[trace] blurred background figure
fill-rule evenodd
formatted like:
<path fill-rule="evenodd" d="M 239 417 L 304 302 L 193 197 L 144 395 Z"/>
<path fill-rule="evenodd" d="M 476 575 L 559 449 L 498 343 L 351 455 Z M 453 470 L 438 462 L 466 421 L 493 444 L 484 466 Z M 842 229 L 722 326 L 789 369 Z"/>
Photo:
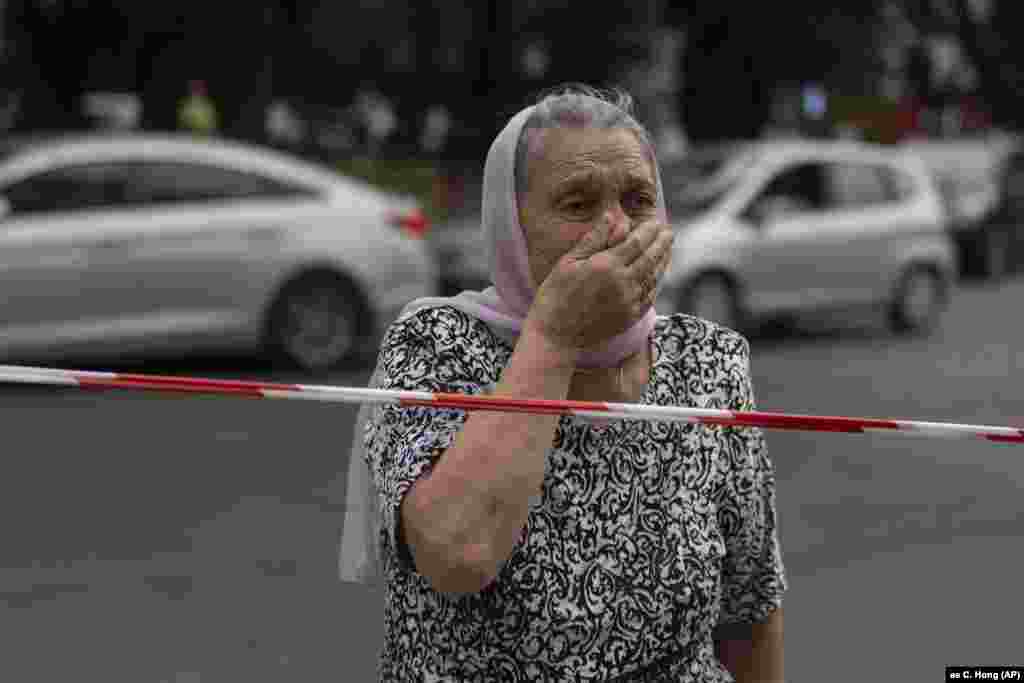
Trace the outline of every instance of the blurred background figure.
<path fill-rule="evenodd" d="M 305 124 L 291 105 L 285 99 L 279 98 L 271 102 L 267 108 L 266 117 L 266 133 L 268 141 L 272 144 L 295 150 L 299 149 L 305 140 L 307 133 Z"/>
<path fill-rule="evenodd" d="M 431 105 L 424 117 L 423 129 L 420 138 L 420 146 L 424 154 L 433 159 L 438 158 L 442 152 L 452 125 L 449 110 L 442 104 Z"/>
<path fill-rule="evenodd" d="M 207 91 L 207 84 L 201 80 L 190 80 L 188 86 L 188 94 L 179 102 L 178 117 L 179 128 L 201 136 L 214 135 L 219 129 L 219 118 L 216 106 Z"/>
<path fill-rule="evenodd" d="M 398 126 L 398 122 L 393 103 L 374 86 L 370 85 L 357 92 L 353 105 L 365 140 L 367 153 L 372 157 L 379 156 Z"/>

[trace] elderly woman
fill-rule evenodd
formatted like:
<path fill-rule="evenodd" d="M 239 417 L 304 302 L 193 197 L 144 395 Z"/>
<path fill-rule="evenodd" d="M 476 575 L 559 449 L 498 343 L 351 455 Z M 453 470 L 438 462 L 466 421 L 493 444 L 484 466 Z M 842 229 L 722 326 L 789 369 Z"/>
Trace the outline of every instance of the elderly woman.
<path fill-rule="evenodd" d="M 362 480 L 371 502 L 371 554 L 386 584 L 386 637 L 380 664 L 381 681 L 782 681 L 782 596 L 786 585 L 776 527 L 774 473 L 759 430 L 626 420 L 596 424 L 576 417 L 377 406 L 363 409 L 349 489 L 357 502 Z M 658 168 L 648 135 L 633 117 L 628 95 L 572 86 L 550 93 L 512 118 L 491 146 L 485 165 L 482 227 L 490 247 L 492 289 L 413 303 L 391 327 L 383 342 L 372 384 L 387 389 L 480 393 L 536 399 L 579 399 L 750 410 L 754 407 L 747 340 L 733 331 L 687 315 L 657 316 L 652 308 L 674 236 L 666 221 Z M 343 538 L 342 555 L 360 556 L 359 548 Z M 368 528 L 347 519 L 346 537 Z M 352 578 L 365 567 L 342 572 Z"/>

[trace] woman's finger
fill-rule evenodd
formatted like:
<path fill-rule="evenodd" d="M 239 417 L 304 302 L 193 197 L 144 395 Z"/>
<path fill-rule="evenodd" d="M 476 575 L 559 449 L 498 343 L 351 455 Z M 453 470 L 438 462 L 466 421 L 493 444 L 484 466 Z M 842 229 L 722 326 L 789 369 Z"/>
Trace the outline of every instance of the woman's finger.
<path fill-rule="evenodd" d="M 663 275 L 668 265 L 667 251 L 653 262 L 652 267 L 643 271 L 638 271 L 633 285 L 634 301 L 638 301 L 642 304 L 653 303 Z"/>
<path fill-rule="evenodd" d="M 610 253 L 616 261 L 622 265 L 629 266 L 644 254 L 657 238 L 659 233 L 659 224 L 655 222 L 645 222 L 637 226 L 618 244 L 610 249 Z"/>
<path fill-rule="evenodd" d="M 636 280 L 640 280 L 651 275 L 656 274 L 662 261 L 670 254 L 672 245 L 674 241 L 674 232 L 667 226 L 663 226 L 657 232 L 655 238 L 644 253 L 633 261 L 628 268 L 629 278 Z"/>
<path fill-rule="evenodd" d="M 671 251 L 665 251 L 659 259 L 654 269 L 654 273 L 653 277 L 655 282 L 660 285 L 670 264 L 671 260 Z"/>

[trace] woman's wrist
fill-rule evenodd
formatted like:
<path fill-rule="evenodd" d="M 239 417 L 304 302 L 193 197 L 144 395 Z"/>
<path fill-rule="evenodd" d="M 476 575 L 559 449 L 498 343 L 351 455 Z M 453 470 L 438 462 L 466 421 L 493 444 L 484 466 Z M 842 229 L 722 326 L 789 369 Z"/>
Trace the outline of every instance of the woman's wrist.
<path fill-rule="evenodd" d="M 576 347 L 565 343 L 546 333 L 537 326 L 532 325 L 527 322 L 521 330 L 516 350 L 517 355 L 523 355 L 529 358 L 530 364 L 536 366 L 540 370 L 563 370 L 571 372 L 575 369 L 580 355 L 580 350 Z"/>

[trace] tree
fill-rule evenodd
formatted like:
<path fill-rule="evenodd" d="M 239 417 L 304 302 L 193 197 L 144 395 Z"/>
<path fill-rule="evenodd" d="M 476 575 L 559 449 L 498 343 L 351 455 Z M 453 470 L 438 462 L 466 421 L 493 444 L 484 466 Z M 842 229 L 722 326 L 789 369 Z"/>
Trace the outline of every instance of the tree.
<path fill-rule="evenodd" d="M 114 23 L 109 3 L 97 2 L 97 7 L 91 9 L 83 0 L 10 0 L 5 7 L 4 25 L 10 45 L 9 61 L 5 67 L 8 71 L 8 83 L 22 92 L 21 114 L 14 129 L 31 128 L 35 130 L 76 129 L 86 126 L 80 100 L 88 75 L 89 62 L 97 40 L 108 40 Z M 96 34 L 85 31 L 81 27 L 90 25 L 90 15 L 97 24 Z"/>
<path fill-rule="evenodd" d="M 22 116 L 15 127 L 23 129 L 78 129 L 88 125 L 82 113 L 81 96 L 92 88 L 138 92 L 143 102 L 143 125 L 148 128 L 174 129 L 177 101 L 186 93 L 189 80 L 205 80 L 221 114 L 226 134 L 255 140 L 262 137 L 264 112 L 275 87 L 275 67 L 282 66 L 300 41 L 296 28 L 297 0 L 230 4 L 183 0 L 172 3 L 140 3 L 129 0 L 9 0 L 3 22 L 12 53 L 8 64 L 9 82 L 24 92 Z M 295 70 L 296 75 L 306 76 L 307 70 Z"/>
<path fill-rule="evenodd" d="M 688 37 L 682 71 L 684 84 L 680 104 L 689 136 L 696 141 L 756 136 L 769 118 L 775 93 L 780 87 L 808 82 L 829 83 L 833 88 L 857 90 L 870 61 L 871 21 L 878 2 L 859 0 L 834 0 L 825 4 L 814 0 L 794 0 L 784 3 L 747 3 L 740 0 L 719 0 L 713 3 L 692 2 L 689 12 L 674 11 L 669 14 L 670 21 L 686 30 Z"/>
<path fill-rule="evenodd" d="M 952 0 L 953 25 L 978 74 L 980 94 L 988 105 L 994 123 L 1013 129 L 1024 128 L 1024 113 L 1021 109 L 1022 96 L 1024 92 L 1024 46 L 1018 38 L 1019 28 L 1024 17 L 1024 6 L 1017 0 L 993 1 L 993 13 L 987 18 L 972 12 L 970 0 Z"/>

